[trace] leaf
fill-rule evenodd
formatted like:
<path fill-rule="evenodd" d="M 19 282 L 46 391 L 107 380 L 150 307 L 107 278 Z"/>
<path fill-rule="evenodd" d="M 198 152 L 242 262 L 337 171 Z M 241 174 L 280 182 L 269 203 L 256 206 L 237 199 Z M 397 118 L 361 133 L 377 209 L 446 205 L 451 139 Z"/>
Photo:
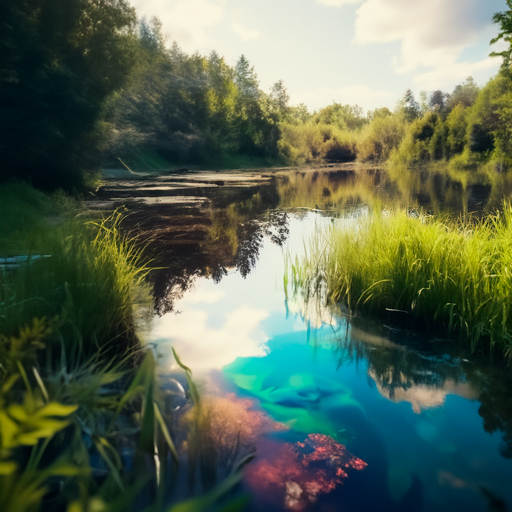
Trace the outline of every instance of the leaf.
<path fill-rule="evenodd" d="M 21 376 L 18 374 L 14 374 L 16 375 L 11 375 L 2 386 L 2 394 L 3 394 L 7 393 L 19 378 Z"/>
<path fill-rule="evenodd" d="M 157 404 L 155 401 L 154 406 L 155 416 L 158 423 L 162 432 L 171 452 L 176 463 L 179 464 L 179 458 L 175 446 L 169 433 L 166 425 Z"/>
<path fill-rule="evenodd" d="M 174 348 L 172 347 L 173 354 L 175 358 L 177 363 L 185 372 L 190 393 L 192 400 L 196 406 L 200 406 L 200 395 L 198 391 L 197 387 L 192 377 L 192 371 L 185 365 L 181 361 Z"/>
<path fill-rule="evenodd" d="M 19 422 L 26 422 L 28 419 L 28 417 L 26 409 L 22 406 L 18 404 L 14 404 L 10 406 L 9 406 L 7 410 L 10 416 L 15 419 Z"/>
<path fill-rule="evenodd" d="M 113 477 L 120 488 L 120 489 L 124 491 L 124 486 L 120 475 L 118 470 L 112 461 L 108 456 L 105 450 L 104 446 L 108 447 L 112 450 L 114 450 L 105 438 L 94 438 L 93 441 L 95 445 L 96 449 L 97 449 L 101 456 L 108 466 L 110 470 Z"/>
<path fill-rule="evenodd" d="M 68 416 L 73 413 L 78 409 L 78 405 L 67 405 L 61 404 L 57 402 L 50 402 L 42 408 L 36 412 L 36 416 L 62 416 L 60 417 Z"/>
<path fill-rule="evenodd" d="M 174 348 L 175 347 L 172 347 L 172 351 L 174 356 L 177 363 L 182 369 L 191 374 L 192 374 L 192 372 L 190 368 L 184 365 L 181 361 Z"/>
<path fill-rule="evenodd" d="M 2 443 L 2 448 L 10 448 L 14 446 L 13 441 L 18 431 L 18 426 L 4 411 L 0 410 L 0 428 Z"/>

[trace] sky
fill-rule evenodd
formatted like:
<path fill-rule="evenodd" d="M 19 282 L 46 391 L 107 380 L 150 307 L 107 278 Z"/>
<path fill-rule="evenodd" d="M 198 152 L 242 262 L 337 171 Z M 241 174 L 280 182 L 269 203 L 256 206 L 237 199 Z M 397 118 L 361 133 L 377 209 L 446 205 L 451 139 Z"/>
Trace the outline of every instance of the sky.
<path fill-rule="evenodd" d="M 490 51 L 499 50 L 498 44 L 490 48 L 489 41 L 498 34 L 498 26 L 492 23 L 493 13 L 507 10 L 506 0 L 130 0 L 141 16 L 156 16 L 162 21 L 164 33 L 184 50 L 208 55 L 213 49 L 224 57 L 228 64 L 233 65 L 243 53 L 254 67 L 263 90 L 268 92 L 272 84 L 283 79 L 293 104 L 304 103 L 313 111 L 335 102 L 345 104 L 358 104 L 366 110 L 385 106 L 392 109 L 410 87 L 419 99 L 419 92 L 439 89 L 450 92 L 470 75 L 481 86 L 498 71 L 502 59 L 489 57 Z"/>

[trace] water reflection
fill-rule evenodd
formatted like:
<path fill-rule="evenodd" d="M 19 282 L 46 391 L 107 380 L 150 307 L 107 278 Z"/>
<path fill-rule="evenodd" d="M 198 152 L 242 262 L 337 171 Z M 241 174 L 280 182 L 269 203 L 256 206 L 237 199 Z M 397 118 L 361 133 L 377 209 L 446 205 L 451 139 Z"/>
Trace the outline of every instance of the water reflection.
<path fill-rule="evenodd" d="M 305 238 L 330 222 L 346 222 L 351 213 L 372 208 L 423 207 L 432 212 L 465 213 L 497 208 L 512 188 L 509 177 L 495 173 L 445 173 L 423 169 L 412 172 L 351 167 L 328 172 L 280 173 L 261 184 L 225 194 L 222 187 L 201 190 L 206 202 L 185 208 L 159 208 L 132 217 L 158 236 L 153 245 L 161 269 L 153 274 L 158 313 L 151 339 L 157 346 L 163 377 L 172 373 L 170 347 L 175 347 L 183 360 L 208 382 L 212 374 L 217 375 L 219 396 L 206 399 L 203 411 L 191 412 L 186 421 L 196 422 L 196 437 L 185 441 L 196 445 L 195 479 L 199 482 L 216 481 L 256 446 L 257 458 L 248 466 L 246 485 L 254 497 L 250 510 L 355 510 L 404 511 L 500 510 L 503 504 L 511 507 L 512 453 L 512 372 L 478 354 L 469 355 L 460 347 L 445 340 L 435 340 L 427 333 L 392 328 L 365 318 L 349 318 L 340 310 L 324 308 L 322 297 L 286 296 L 283 289 L 283 254 L 300 252 Z"/>
<path fill-rule="evenodd" d="M 386 169 L 352 165 L 352 169 L 326 172 L 301 172 L 289 173 L 279 176 L 278 189 L 282 208 L 299 207 L 333 211 L 346 210 L 362 204 L 370 206 L 389 208 L 397 207 L 416 208 L 421 207 L 434 214 L 446 213 L 461 214 L 494 210 L 501 206 L 502 199 L 512 193 L 512 180 L 505 174 L 483 169 L 477 172 L 467 172 L 429 167 L 412 169 L 390 167 Z"/>
<path fill-rule="evenodd" d="M 394 168 L 385 169 L 359 164 L 346 164 L 332 170 L 278 171 L 267 175 L 251 173 L 218 175 L 214 173 L 169 177 L 151 177 L 135 180 L 116 180 L 100 190 L 98 205 L 112 207 L 126 204 L 131 212 L 125 224 L 147 242 L 152 250 L 153 266 L 160 267 L 152 273 L 156 312 L 160 315 L 173 311 L 176 303 L 199 277 L 208 277 L 219 283 L 231 271 L 238 271 L 245 278 L 256 265 L 265 236 L 282 247 L 288 236 L 288 209 L 315 209 L 334 216 L 359 208 L 421 207 L 432 213 L 462 214 L 499 209 L 502 199 L 512 193 L 512 181 L 508 175 L 485 169 L 475 172 L 462 172 L 435 167 L 414 169 Z"/>

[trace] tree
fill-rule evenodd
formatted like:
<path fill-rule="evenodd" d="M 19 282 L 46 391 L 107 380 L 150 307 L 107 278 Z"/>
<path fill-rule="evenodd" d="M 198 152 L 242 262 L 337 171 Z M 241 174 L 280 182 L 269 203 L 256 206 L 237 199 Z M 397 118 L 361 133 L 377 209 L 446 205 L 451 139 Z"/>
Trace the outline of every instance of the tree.
<path fill-rule="evenodd" d="M 459 104 L 465 107 L 469 107 L 473 105 L 478 97 L 479 89 L 471 76 L 470 76 L 461 84 L 456 86 L 451 94 L 446 98 L 446 112 L 449 113 Z"/>
<path fill-rule="evenodd" d="M 15 178 L 30 180 L 36 185 L 49 188 L 57 186 L 72 188 L 81 185 L 83 168 L 93 167 L 92 157 L 95 153 L 97 140 L 95 128 L 105 98 L 124 84 L 134 61 L 135 36 L 133 32 L 136 20 L 135 10 L 124 0 L 3 0 L 0 4 L 0 50 L 2 57 L 0 72 L 0 147 L 2 154 L 2 180 Z"/>
<path fill-rule="evenodd" d="M 294 124 L 303 124 L 308 122 L 312 117 L 310 113 L 306 104 L 301 103 L 295 106 L 290 107 L 290 115 L 289 113 L 290 122 Z"/>
<path fill-rule="evenodd" d="M 503 68 L 512 71 L 512 0 L 506 0 L 509 8 L 507 11 L 496 13 L 493 18 L 494 23 L 500 24 L 501 29 L 497 37 L 496 37 L 491 40 L 491 45 L 501 40 L 508 44 L 508 48 L 507 48 L 501 52 L 492 52 L 490 56 L 499 56 L 503 57 Z"/>
<path fill-rule="evenodd" d="M 322 109 L 314 115 L 314 121 L 317 123 L 323 123 L 337 126 L 342 129 L 354 130 L 359 129 L 366 124 L 367 120 L 363 114 L 363 109 L 357 105 L 344 105 L 334 102 L 332 104 Z"/>
<path fill-rule="evenodd" d="M 421 110 L 420 106 L 415 99 L 412 90 L 408 89 L 405 94 L 403 98 L 399 104 L 399 109 L 403 114 L 406 121 L 411 122 L 418 118 L 421 114 Z"/>
<path fill-rule="evenodd" d="M 239 91 L 241 96 L 245 98 L 256 99 L 260 97 L 259 83 L 254 69 L 244 55 L 241 55 L 235 67 L 235 72 L 234 81 Z"/>
<path fill-rule="evenodd" d="M 432 92 L 429 99 L 429 108 L 434 111 L 439 112 L 437 113 L 444 114 L 446 111 L 446 102 L 449 95 L 445 93 L 440 90 L 435 90 L 437 91 Z"/>
<path fill-rule="evenodd" d="M 282 79 L 272 85 L 268 98 L 269 113 L 275 117 L 278 122 L 282 122 L 287 120 L 290 112 L 290 108 L 289 103 L 290 97 Z"/>
<path fill-rule="evenodd" d="M 378 118 L 384 118 L 388 117 L 392 115 L 392 112 L 386 107 L 381 107 L 383 108 L 378 108 L 372 111 L 368 111 L 367 116 L 368 121 L 372 121 Z"/>

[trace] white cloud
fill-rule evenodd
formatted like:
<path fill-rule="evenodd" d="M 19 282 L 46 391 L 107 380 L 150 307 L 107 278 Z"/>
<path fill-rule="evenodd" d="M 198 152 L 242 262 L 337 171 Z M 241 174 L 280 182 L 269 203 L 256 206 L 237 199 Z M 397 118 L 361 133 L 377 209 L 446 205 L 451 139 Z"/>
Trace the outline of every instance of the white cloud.
<path fill-rule="evenodd" d="M 250 29 L 239 23 L 234 20 L 231 25 L 232 29 L 237 36 L 244 41 L 249 41 L 257 38 L 260 36 L 260 32 L 254 29 Z"/>
<path fill-rule="evenodd" d="M 216 25 L 223 19 L 225 0 L 131 0 L 132 4 L 136 7 L 139 14 L 149 17 L 157 16 L 162 22 L 164 30 L 171 40 L 176 40 L 185 51 L 194 51 L 200 49 L 204 50 L 208 43 L 206 29 Z"/>
<path fill-rule="evenodd" d="M 367 109 L 374 109 L 382 106 L 383 102 L 393 103 L 394 94 L 388 90 L 375 89 L 365 85 L 354 85 L 337 88 L 331 87 L 323 87 L 318 89 L 314 92 L 293 95 L 293 102 L 298 103 L 304 102 L 313 108 L 317 108 L 324 107 L 334 101 L 338 103 L 355 105 L 353 104 L 357 104 Z"/>
<path fill-rule="evenodd" d="M 317 2 L 318 3 L 328 7 L 339 7 L 343 5 L 350 4 L 360 3 L 362 1 L 360 0 L 316 0 Z"/>
<path fill-rule="evenodd" d="M 414 76 L 413 80 L 420 90 L 431 90 L 451 88 L 465 80 L 469 75 L 474 77 L 480 72 L 494 69 L 497 71 L 501 63 L 499 59 L 489 57 L 486 59 L 472 63 L 468 62 L 457 63 L 453 63 L 449 66 L 440 67 L 436 69 Z"/>
<path fill-rule="evenodd" d="M 179 305 L 185 309 L 178 315 L 166 315 L 155 321 L 151 337 L 155 340 L 169 340 L 158 342 L 158 351 L 167 357 L 169 366 L 175 368 L 176 364 L 172 357 L 170 347 L 174 347 L 182 360 L 195 371 L 202 371 L 212 369 L 221 369 L 239 357 L 263 357 L 266 353 L 265 343 L 269 340 L 267 336 L 258 329 L 261 322 L 270 314 L 266 311 L 257 309 L 244 305 L 227 313 L 221 326 L 209 326 L 209 315 L 207 311 L 184 307 L 188 301 L 188 296 Z"/>
<path fill-rule="evenodd" d="M 213 304 L 217 302 L 221 299 L 226 295 L 225 291 L 217 289 L 206 289 L 196 288 L 189 291 L 187 295 L 186 300 L 187 304 Z"/>
<path fill-rule="evenodd" d="M 423 66 L 437 69 L 450 67 L 458 60 L 464 49 L 476 43 L 485 29 L 491 22 L 492 10 L 487 14 L 483 12 L 481 0 L 366 0 L 356 12 L 355 41 L 361 43 L 382 43 L 396 41 L 401 41 L 400 57 L 395 59 L 394 64 L 397 72 L 408 72 Z"/>

